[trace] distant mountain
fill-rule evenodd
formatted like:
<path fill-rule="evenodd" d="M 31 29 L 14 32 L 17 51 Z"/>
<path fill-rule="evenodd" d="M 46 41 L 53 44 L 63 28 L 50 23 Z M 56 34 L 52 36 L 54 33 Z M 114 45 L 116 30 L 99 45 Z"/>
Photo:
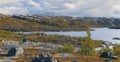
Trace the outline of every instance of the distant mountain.
<path fill-rule="evenodd" d="M 12 31 L 72 31 L 85 30 L 87 26 L 88 27 L 107 27 L 120 26 L 120 18 L 113 18 L 97 17 L 77 17 L 61 16 L 46 16 L 30 15 L 14 15 L 10 16 L 4 15 L 1 14 L 0 17 L 0 29 Z"/>

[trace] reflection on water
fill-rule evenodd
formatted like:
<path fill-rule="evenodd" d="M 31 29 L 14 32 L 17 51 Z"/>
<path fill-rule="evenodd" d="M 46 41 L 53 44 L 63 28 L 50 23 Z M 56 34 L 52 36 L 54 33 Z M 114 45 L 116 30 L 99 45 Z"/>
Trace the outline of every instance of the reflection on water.
<path fill-rule="evenodd" d="M 95 31 L 91 31 L 91 33 L 92 37 L 91 35 L 92 39 L 97 40 L 101 40 L 108 41 L 114 43 L 120 43 L 120 40 L 114 40 L 111 38 L 119 37 L 120 39 L 120 29 L 115 29 L 101 28 L 94 28 Z M 62 32 L 44 32 L 42 33 L 50 34 L 54 34 L 65 35 L 76 36 L 85 37 L 87 35 L 85 31 L 72 31 L 64 32 L 60 31 Z M 24 32 L 24 34 L 29 34 L 32 32 Z"/>

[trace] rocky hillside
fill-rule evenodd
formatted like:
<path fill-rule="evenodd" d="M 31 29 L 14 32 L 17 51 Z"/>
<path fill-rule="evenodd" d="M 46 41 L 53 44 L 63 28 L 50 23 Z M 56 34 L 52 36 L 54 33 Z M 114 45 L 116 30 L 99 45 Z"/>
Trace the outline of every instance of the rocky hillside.
<path fill-rule="evenodd" d="M 40 26 L 44 27 L 42 29 L 45 31 L 74 31 L 81 30 L 85 30 L 85 29 L 87 26 L 92 27 L 100 27 L 100 25 L 94 23 L 94 21 L 86 21 L 78 19 L 72 17 L 62 16 L 53 16 L 55 17 L 49 16 L 44 16 L 30 15 L 14 15 L 11 17 L 15 18 L 27 21 L 36 22 L 40 24 Z"/>
<path fill-rule="evenodd" d="M 0 14 L 0 29 L 4 30 L 15 31 L 72 31 L 85 30 L 85 28 L 89 26 L 90 27 L 106 27 L 119 26 L 120 24 L 120 19 L 118 18 L 113 18 L 97 17 L 76 17 L 60 16 L 45 16 L 29 15 L 15 15 L 11 16 L 5 15 Z"/>

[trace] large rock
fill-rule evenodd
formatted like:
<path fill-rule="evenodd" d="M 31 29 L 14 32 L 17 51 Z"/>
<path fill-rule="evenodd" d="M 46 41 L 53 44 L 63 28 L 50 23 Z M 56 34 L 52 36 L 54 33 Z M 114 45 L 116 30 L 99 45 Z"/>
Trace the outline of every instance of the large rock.
<path fill-rule="evenodd" d="M 8 52 L 7 56 L 15 56 L 16 54 L 16 48 L 11 48 Z"/>
<path fill-rule="evenodd" d="M 38 56 L 31 61 L 32 62 L 57 62 L 57 60 L 50 55 L 51 54 L 44 52 L 46 53 L 42 53 L 38 55 L 36 55 Z"/>
<path fill-rule="evenodd" d="M 7 56 L 19 56 L 23 54 L 24 52 L 24 50 L 20 47 L 16 48 L 14 47 L 10 49 L 9 50 Z"/>
<path fill-rule="evenodd" d="M 108 62 L 112 62 L 112 60 L 117 60 L 119 58 L 117 56 L 113 56 L 111 52 L 104 52 L 98 57 L 105 58 L 107 59 L 104 61 Z"/>

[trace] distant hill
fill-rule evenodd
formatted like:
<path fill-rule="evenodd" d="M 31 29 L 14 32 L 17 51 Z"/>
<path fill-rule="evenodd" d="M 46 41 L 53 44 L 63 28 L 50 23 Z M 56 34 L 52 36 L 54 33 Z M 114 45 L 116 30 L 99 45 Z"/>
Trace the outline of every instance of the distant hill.
<path fill-rule="evenodd" d="M 60 16 L 46 16 L 30 15 L 15 15 L 11 16 L 5 15 L 0 14 L 0 29 L 4 30 L 13 31 L 72 31 L 85 30 L 86 27 L 108 27 L 119 26 L 120 24 L 120 19 L 118 18 L 113 18 L 97 17 L 76 17 Z"/>
<path fill-rule="evenodd" d="M 44 32 L 45 31 L 72 31 L 85 30 L 85 29 L 87 26 L 92 27 L 101 27 L 99 25 L 94 23 L 94 21 L 86 21 L 78 19 L 72 17 L 64 16 L 53 16 L 55 17 L 49 16 L 44 16 L 30 15 L 13 15 L 12 17 L 14 18 L 23 20 L 28 21 L 36 22 L 40 24 L 40 26 L 44 27 L 42 28 Z"/>
<path fill-rule="evenodd" d="M 2 30 L 15 31 L 29 31 L 37 29 L 38 29 L 40 28 L 34 26 L 39 25 L 39 23 L 29 21 L 25 21 L 20 19 L 13 18 L 13 17 L 0 14 L 0 29 Z"/>

